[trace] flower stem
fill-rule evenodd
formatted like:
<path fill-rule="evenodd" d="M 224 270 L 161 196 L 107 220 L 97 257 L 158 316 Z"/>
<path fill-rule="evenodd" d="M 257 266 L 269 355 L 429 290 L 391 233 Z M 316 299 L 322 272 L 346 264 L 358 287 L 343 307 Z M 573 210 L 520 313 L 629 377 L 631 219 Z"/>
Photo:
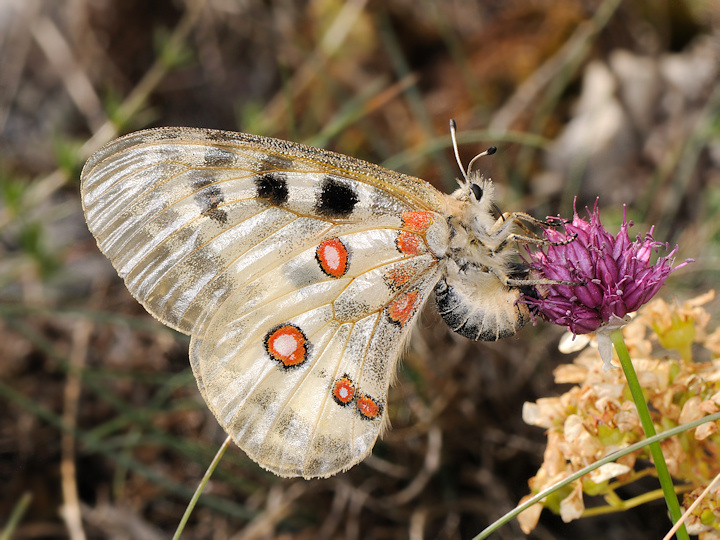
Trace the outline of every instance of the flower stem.
<path fill-rule="evenodd" d="M 646 437 L 653 437 L 656 433 L 648 407 L 622 335 L 622 329 L 611 332 L 610 336 L 624 372 Z M 682 515 L 671 477 L 659 443 L 649 444 L 650 451 L 673 523 L 677 522 Z M 677 532 L 677 537 L 681 540 L 689 540 L 688 534 L 683 524 Z"/>
<path fill-rule="evenodd" d="M 173 540 L 179 540 L 179 539 L 190 516 L 199 498 L 207 484 L 212 474 L 219 463 L 225 451 L 233 439 L 229 436 L 228 436 L 216 454 L 216 455 L 206 471 L 191 500 L 188 505 L 184 514 L 179 524 L 173 537 Z"/>

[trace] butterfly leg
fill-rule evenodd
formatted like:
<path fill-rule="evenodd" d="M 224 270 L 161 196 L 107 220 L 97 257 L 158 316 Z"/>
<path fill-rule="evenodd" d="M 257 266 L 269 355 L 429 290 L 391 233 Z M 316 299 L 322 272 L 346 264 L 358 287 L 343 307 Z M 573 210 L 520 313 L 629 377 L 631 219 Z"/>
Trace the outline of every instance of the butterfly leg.
<path fill-rule="evenodd" d="M 522 212 L 513 212 L 511 213 L 504 213 L 497 221 L 495 225 L 490 232 L 493 237 L 500 241 L 495 248 L 490 251 L 494 254 L 502 253 L 511 243 L 516 242 L 524 244 L 543 246 L 556 246 L 568 244 L 576 238 L 577 234 L 573 234 L 569 239 L 561 242 L 554 242 L 538 236 L 530 230 L 524 223 L 529 223 L 534 225 L 547 227 L 549 223 Z M 525 234 L 519 234 L 512 232 L 510 228 L 515 225 L 519 226 Z"/>
<path fill-rule="evenodd" d="M 576 232 L 568 239 L 561 242 L 555 242 L 536 236 L 523 225 L 523 221 L 530 221 L 538 224 L 545 223 L 523 213 L 509 213 L 505 221 L 498 220 L 499 227 L 495 231 L 494 238 L 505 237 L 490 252 L 490 256 L 501 254 L 507 249 L 512 247 L 515 242 L 527 245 L 550 246 L 564 245 L 573 241 L 577 236 Z M 494 275 L 506 286 L 564 285 L 577 286 L 583 285 L 583 283 L 559 280 L 537 279 L 521 279 L 510 277 L 500 267 L 491 267 L 487 269 Z M 519 224 L 529 235 L 525 235 L 511 232 L 507 228 L 511 224 Z"/>
<path fill-rule="evenodd" d="M 548 227 L 553 225 L 552 223 L 545 220 L 541 220 L 530 215 L 524 212 L 504 212 L 499 218 L 490 232 L 492 235 L 502 236 L 503 232 L 516 225 L 522 229 L 529 236 L 536 237 L 535 233 L 528 228 L 526 224 L 528 224 L 539 227 Z"/>
<path fill-rule="evenodd" d="M 506 243 L 513 240 L 508 239 L 514 235 L 513 228 L 518 226 L 524 234 L 521 236 L 515 235 L 514 238 L 519 241 L 522 237 L 541 239 L 528 228 L 525 223 L 530 223 L 535 225 L 539 225 L 543 223 L 529 215 L 521 212 L 503 213 L 488 232 L 488 236 L 497 242 L 496 247 L 490 251 L 494 253 L 502 251 Z"/>
<path fill-rule="evenodd" d="M 506 212 L 502 214 L 501 219 L 505 221 L 509 221 L 524 222 L 537 226 L 547 226 L 551 224 L 548 221 L 539 219 L 524 212 Z"/>
<path fill-rule="evenodd" d="M 560 285 L 579 286 L 584 285 L 583 283 L 559 280 L 539 279 L 523 279 L 513 278 L 507 275 L 505 272 L 498 268 L 488 268 L 488 271 L 494 275 L 501 283 L 507 287 L 519 287 L 543 285 Z"/>
<path fill-rule="evenodd" d="M 559 245 L 542 238 L 522 235 L 515 233 L 508 233 L 503 240 L 499 242 L 495 248 L 490 251 L 492 255 L 500 254 L 513 244 L 516 242 L 521 244 L 530 245 L 546 246 L 549 245 Z"/>

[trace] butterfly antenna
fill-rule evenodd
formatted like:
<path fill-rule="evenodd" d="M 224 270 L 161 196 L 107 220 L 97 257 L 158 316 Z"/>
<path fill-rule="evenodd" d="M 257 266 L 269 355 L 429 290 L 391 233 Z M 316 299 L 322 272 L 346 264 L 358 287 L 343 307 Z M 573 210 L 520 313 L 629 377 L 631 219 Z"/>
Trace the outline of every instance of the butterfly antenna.
<path fill-rule="evenodd" d="M 450 125 L 450 131 L 454 153 L 456 160 L 463 177 L 466 185 L 468 182 L 468 176 L 464 169 L 460 158 L 459 153 L 456 134 L 457 128 L 456 123 L 454 119 L 450 119 L 449 123 Z"/>
<path fill-rule="evenodd" d="M 491 155 L 497 152 L 497 147 L 491 145 L 487 150 L 477 155 L 472 159 L 468 165 L 467 169 L 467 173 L 465 173 L 465 179 L 469 176 L 472 167 L 476 160 L 487 155 Z"/>
<path fill-rule="evenodd" d="M 450 125 L 450 130 L 454 153 L 458 165 L 464 179 L 465 184 L 467 184 L 471 169 L 476 160 L 487 155 L 492 155 L 497 151 L 497 147 L 491 146 L 485 151 L 475 156 L 470 162 L 466 170 L 463 168 L 459 153 L 456 134 L 457 130 L 457 126 L 454 119 L 450 119 L 449 123 Z"/>

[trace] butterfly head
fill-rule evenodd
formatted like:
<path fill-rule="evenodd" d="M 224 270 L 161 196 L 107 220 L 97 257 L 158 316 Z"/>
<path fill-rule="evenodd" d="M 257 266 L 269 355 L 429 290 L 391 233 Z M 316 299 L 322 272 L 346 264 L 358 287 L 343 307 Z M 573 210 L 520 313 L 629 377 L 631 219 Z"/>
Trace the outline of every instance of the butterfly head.
<path fill-rule="evenodd" d="M 466 192 L 466 199 L 472 208 L 473 213 L 492 214 L 494 206 L 495 191 L 493 181 L 489 178 L 484 177 L 479 173 L 475 172 L 470 174 L 467 180 L 464 184 L 461 189 Z"/>
<path fill-rule="evenodd" d="M 460 187 L 450 196 L 461 204 L 456 211 L 456 217 L 466 230 L 473 231 L 474 235 L 484 236 L 492 226 L 499 212 L 494 202 L 495 196 L 495 188 L 491 179 L 483 176 L 478 172 L 472 172 L 464 179 L 459 179 Z"/>
<path fill-rule="evenodd" d="M 494 204 L 494 187 L 491 180 L 482 176 L 479 172 L 472 170 L 475 161 L 484 156 L 494 154 L 497 150 L 496 146 L 491 146 L 485 151 L 477 155 L 471 160 L 466 169 L 464 169 L 459 155 L 456 132 L 457 128 L 455 121 L 451 119 L 450 124 L 451 137 L 454 153 L 463 177 L 457 179 L 460 188 L 452 196 L 464 204 L 465 212 L 475 216 L 483 216 L 492 215 L 493 211 L 497 208 Z"/>

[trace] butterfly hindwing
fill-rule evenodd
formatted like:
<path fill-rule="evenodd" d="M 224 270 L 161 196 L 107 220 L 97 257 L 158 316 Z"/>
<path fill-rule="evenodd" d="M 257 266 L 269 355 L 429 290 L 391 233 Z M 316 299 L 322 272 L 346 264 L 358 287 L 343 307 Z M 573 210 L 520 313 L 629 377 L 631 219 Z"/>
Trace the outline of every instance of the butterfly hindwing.
<path fill-rule="evenodd" d="M 423 249 L 410 254 L 399 251 L 395 240 L 403 231 L 388 229 L 362 230 L 316 241 L 316 247 L 307 249 L 260 275 L 237 291 L 220 306 L 202 338 L 193 338 L 190 360 L 206 400 L 219 421 L 245 451 L 265 467 L 282 476 L 326 476 L 349 467 L 368 454 L 383 425 L 387 393 L 400 349 L 417 313 L 438 278 L 436 258 Z M 333 260 L 337 272 L 327 271 L 323 251 Z"/>

